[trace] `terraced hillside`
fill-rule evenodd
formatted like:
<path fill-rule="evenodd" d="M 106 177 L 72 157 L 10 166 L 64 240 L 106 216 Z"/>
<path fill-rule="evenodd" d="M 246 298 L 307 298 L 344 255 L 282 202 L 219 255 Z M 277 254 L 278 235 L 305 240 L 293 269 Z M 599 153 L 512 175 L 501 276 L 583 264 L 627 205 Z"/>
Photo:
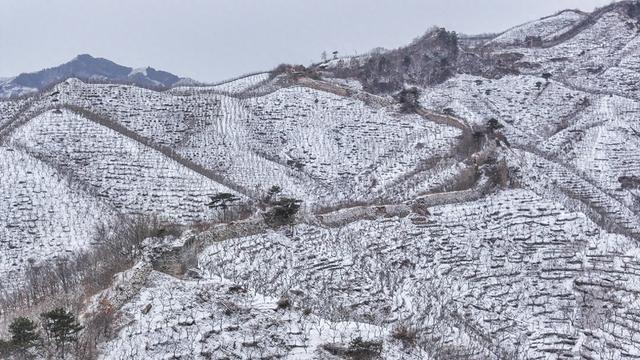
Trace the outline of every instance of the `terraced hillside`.
<path fill-rule="evenodd" d="M 136 244 L 135 266 L 113 277 L 111 285 L 92 291 L 79 306 L 88 325 L 97 312 L 111 319 L 93 357 L 108 359 L 176 358 L 401 359 L 640 359 L 640 246 L 640 113 L 637 83 L 639 76 L 640 2 L 622 1 L 590 13 L 568 10 L 471 42 L 439 28 L 425 36 L 433 47 L 420 54 L 421 40 L 408 47 L 303 67 L 283 65 L 272 72 L 255 73 L 207 86 L 181 86 L 161 92 L 125 85 L 85 83 L 71 78 L 34 97 L 0 102 L 0 274 L 3 289 L 15 289 L 27 267 L 93 245 L 97 225 L 125 217 L 156 214 L 165 222 L 181 224 L 181 236 L 158 232 Z M 240 211 L 207 209 L 209 198 L 223 192 L 237 196 Z M 278 224 L 270 221 L 277 206 L 298 210 L 294 198 L 302 201 L 296 216 Z M 427 54 L 428 69 L 418 69 L 412 59 Z M 15 314 L 0 312 L 0 334 Z"/>
<path fill-rule="evenodd" d="M 0 146 L 0 219 L 0 277 L 2 290 L 9 290 L 20 284 L 15 282 L 20 279 L 28 266 L 56 257 L 64 257 L 70 253 L 89 246 L 92 242 L 96 225 L 111 222 L 116 212 L 110 205 L 95 197 L 77 184 L 73 183 L 66 173 L 60 171 L 19 149 L 12 147 Z"/>
<path fill-rule="evenodd" d="M 558 204 L 544 200 L 531 192 L 523 190 L 502 191 L 475 202 L 432 207 L 429 216 L 410 215 L 406 217 L 355 222 L 335 230 L 299 224 L 290 236 L 274 233 L 239 239 L 211 246 L 201 254 L 199 265 L 206 278 L 222 276 L 261 293 L 277 297 L 287 296 L 297 305 L 334 321 L 353 320 L 389 328 L 396 324 L 408 323 L 422 328 L 420 340 L 424 349 L 452 348 L 463 354 L 485 357 L 501 354 L 509 358 L 519 354 L 534 358 L 575 351 L 585 357 L 611 352 L 615 357 L 625 354 L 634 354 L 638 345 L 630 334 L 639 326 L 628 310 L 634 306 L 638 292 L 637 247 L 634 241 L 604 232 L 581 214 L 569 211 Z M 620 345 L 619 349 L 608 348 L 608 342 Z M 606 309 L 592 308 L 596 304 L 606 304 Z"/>
<path fill-rule="evenodd" d="M 122 330 L 122 336 L 107 345 L 105 352 L 107 358 L 162 358 L 169 353 L 175 357 L 199 357 L 203 358 L 244 357 L 312 359 L 322 352 L 322 346 L 331 343 L 342 343 L 358 334 L 366 341 L 385 335 L 389 330 L 371 324 L 347 321 L 333 322 L 307 312 L 283 308 L 280 299 L 264 296 L 223 279 L 215 279 L 182 281 L 158 272 L 149 275 L 147 287 L 122 309 L 123 314 L 132 320 L 131 325 Z M 417 349 L 403 349 L 401 344 L 388 342 L 380 356 L 389 359 L 422 359 L 427 354 Z M 139 309 L 148 306 L 150 310 L 147 314 L 141 314 Z M 143 341 L 131 341 L 132 338 L 147 340 Z"/>
<path fill-rule="evenodd" d="M 557 36 L 571 30 L 574 26 L 587 17 L 587 15 L 579 11 L 566 10 L 554 15 L 520 25 L 506 31 L 492 39 L 489 43 L 491 45 L 500 46 L 517 45 L 526 42 L 527 38 L 538 37 L 543 41 L 551 41 Z"/>
<path fill-rule="evenodd" d="M 297 196 L 304 196 L 308 202 L 324 206 L 351 201 L 370 201 L 383 196 L 390 186 L 404 181 L 405 175 L 426 169 L 416 166 L 425 162 L 440 163 L 443 168 L 452 168 L 441 175 L 430 174 L 431 180 L 419 189 L 401 188 L 409 195 L 442 185 L 455 170 L 455 164 L 445 160 L 455 155 L 455 146 L 460 132 L 453 128 L 426 122 L 419 116 L 400 114 L 396 108 L 371 107 L 362 100 L 346 98 L 323 91 L 298 86 L 278 89 L 267 95 L 249 98 L 238 98 L 196 88 L 193 92 L 177 95 L 120 85 L 85 84 L 73 79 L 61 84 L 43 97 L 37 106 L 49 108 L 71 106 L 89 110 L 126 131 L 172 151 L 216 175 L 216 180 L 250 197 L 257 197 L 273 185 L 278 185 Z M 345 157 L 338 163 L 334 160 L 341 154 Z"/>
<path fill-rule="evenodd" d="M 88 187 L 95 197 L 105 199 L 123 214 L 136 215 L 156 213 L 179 222 L 190 222 L 211 218 L 215 213 L 204 211 L 203 204 L 212 196 L 219 192 L 232 192 L 232 191 L 193 171 L 159 152 L 104 126 L 100 125 L 67 110 L 58 112 L 52 110 L 38 116 L 12 134 L 10 143 L 27 150 L 59 168 L 73 178 Z"/>

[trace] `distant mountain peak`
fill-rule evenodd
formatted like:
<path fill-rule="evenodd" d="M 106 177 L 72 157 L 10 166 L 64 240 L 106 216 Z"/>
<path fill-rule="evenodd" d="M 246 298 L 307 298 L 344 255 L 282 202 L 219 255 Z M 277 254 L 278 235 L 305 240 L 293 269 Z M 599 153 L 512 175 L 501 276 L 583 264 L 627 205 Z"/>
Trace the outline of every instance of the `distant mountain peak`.
<path fill-rule="evenodd" d="M 99 81 L 120 83 L 161 90 L 169 88 L 179 82 L 182 78 L 168 72 L 155 69 L 149 66 L 141 68 L 134 68 L 121 65 L 107 59 L 95 57 L 87 53 L 78 55 L 71 60 L 58 66 L 31 73 L 24 73 L 0 83 L 0 98 L 6 98 L 33 93 L 49 87 L 70 78 L 77 78 L 84 81 Z"/>
<path fill-rule="evenodd" d="M 80 54 L 76 56 L 72 61 L 83 61 L 96 59 L 94 57 L 89 54 Z"/>

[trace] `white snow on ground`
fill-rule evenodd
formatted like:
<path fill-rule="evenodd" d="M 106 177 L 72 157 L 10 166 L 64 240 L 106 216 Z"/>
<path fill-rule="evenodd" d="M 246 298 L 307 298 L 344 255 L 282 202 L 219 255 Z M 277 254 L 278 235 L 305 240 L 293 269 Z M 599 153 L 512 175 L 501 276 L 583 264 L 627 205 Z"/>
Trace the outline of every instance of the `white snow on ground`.
<path fill-rule="evenodd" d="M 211 87 L 212 90 L 224 92 L 234 94 L 238 94 L 250 89 L 268 80 L 271 74 L 267 72 L 246 77 L 236 80 L 224 83 Z"/>
<path fill-rule="evenodd" d="M 458 116 L 475 125 L 483 125 L 491 118 L 495 118 L 506 127 L 503 131 L 510 141 L 526 144 L 540 142 L 559 131 L 572 116 L 581 110 L 585 98 L 590 99 L 590 94 L 567 88 L 563 84 L 552 81 L 546 82 L 542 77 L 525 75 L 517 76 L 508 76 L 495 80 L 467 75 L 459 75 L 432 89 L 425 89 L 420 101 L 426 108 L 441 109 L 450 108 Z"/>
<path fill-rule="evenodd" d="M 69 178 L 55 169 L 16 148 L 0 146 L 0 285 L 6 289 L 11 289 L 29 264 L 39 264 L 43 261 L 58 256 L 65 256 L 81 248 L 85 248 L 91 243 L 96 225 L 108 222 L 114 211 L 96 198 L 72 185 Z"/>
<path fill-rule="evenodd" d="M 618 11 L 610 11 L 602 15 L 594 24 L 587 26 L 574 36 L 552 47 L 536 48 L 530 48 L 522 47 L 496 50 L 496 53 L 515 52 L 525 55 L 519 62 L 537 64 L 541 66 L 525 67 L 521 68 L 522 73 L 540 74 L 544 72 L 553 73 L 555 78 L 566 77 L 575 80 L 589 75 L 591 71 L 598 72 L 599 67 L 603 70 L 609 67 L 617 65 L 621 58 L 628 55 L 627 45 L 639 37 L 635 26 L 628 16 Z M 598 90 L 597 86 L 592 90 Z"/>
<path fill-rule="evenodd" d="M 398 341 L 392 342 L 387 329 L 364 323 L 349 321 L 332 322 L 313 314 L 303 314 L 302 309 L 278 309 L 278 298 L 264 296 L 252 289 L 244 288 L 221 278 L 197 280 L 179 280 L 158 272 L 153 272 L 144 290 L 121 310 L 125 325 L 116 338 L 103 346 L 101 359 L 168 359 L 178 357 L 184 359 L 219 359 L 227 357 L 245 359 L 272 357 L 290 359 L 317 359 L 326 353 L 320 346 L 330 343 L 348 343 L 357 336 L 367 340 L 383 340 L 384 344 L 382 356 L 386 359 L 426 359 L 425 354 L 417 350 L 403 350 Z M 150 305 L 148 313 L 144 314 L 142 310 Z"/>
<path fill-rule="evenodd" d="M 13 100 L 9 101 L 9 100 L 4 101 L 0 100 L 0 129 L 12 120 L 16 116 L 17 116 L 28 102 L 25 98 L 20 100 Z"/>
<path fill-rule="evenodd" d="M 586 17 L 585 15 L 575 11 L 568 10 L 555 15 L 520 25 L 508 30 L 489 42 L 490 45 L 514 45 L 523 44 L 527 36 L 536 36 L 541 38 L 550 40 L 555 36 L 560 34 L 568 30 L 578 22 Z"/>
<path fill-rule="evenodd" d="M 210 196 L 220 192 L 234 192 L 220 185 L 168 158 L 159 152 L 148 147 L 108 128 L 65 110 L 58 114 L 54 111 L 47 112 L 35 118 L 12 134 L 11 142 L 25 148 L 68 172 L 71 178 L 87 186 L 94 196 L 104 199 L 125 214 L 156 214 L 165 219 L 178 222 L 189 222 L 211 218 L 216 214 L 205 206 Z"/>
<path fill-rule="evenodd" d="M 636 307 L 640 276 L 636 270 L 640 260 L 633 254 L 637 246 L 629 239 L 602 231 L 582 214 L 570 211 L 527 190 L 507 190 L 470 203 L 432 207 L 427 218 L 412 214 L 408 217 L 356 222 L 337 229 L 325 229 L 307 225 L 295 226 L 292 237 L 275 232 L 229 241 L 211 246 L 200 257 L 200 267 L 205 270 L 205 277 L 223 276 L 239 284 L 276 298 L 286 295 L 326 319 L 341 319 L 346 308 L 349 320 L 376 324 L 387 328 L 402 321 L 418 326 L 425 350 L 436 350 L 442 342 L 456 348 L 476 351 L 478 347 L 499 347 L 513 355 L 534 357 L 571 352 L 580 336 L 584 337 L 578 351 L 585 356 L 609 351 L 615 357 L 635 353 L 636 341 L 625 336 L 627 328 L 602 326 L 608 321 L 604 312 L 591 308 L 590 298 L 619 303 L 614 311 L 621 323 L 638 325 L 634 317 L 625 315 Z M 621 348 L 602 350 L 603 340 L 617 338 Z M 490 341 L 477 338 L 477 334 L 489 334 Z"/>
<path fill-rule="evenodd" d="M 183 86 L 179 86 L 169 91 L 174 94 L 183 94 L 181 95 L 199 93 L 219 93 L 233 95 L 241 94 L 249 90 L 255 89 L 269 80 L 270 76 L 270 72 L 261 73 L 245 76 L 228 81 L 222 82 L 216 85 L 211 85 L 195 87 Z"/>
<path fill-rule="evenodd" d="M 197 93 L 179 96 L 119 85 L 84 84 L 76 80 L 71 80 L 55 89 L 61 92 L 47 100 L 60 104 L 71 104 L 88 108 L 157 143 L 175 148 L 177 152 L 208 169 L 212 170 L 243 189 L 246 194 L 265 191 L 273 185 L 279 185 L 293 196 L 304 196 L 308 202 L 326 205 L 347 201 L 366 200 L 392 189 L 407 196 L 439 186 L 449 178 L 450 171 L 423 174 L 423 185 L 405 184 L 408 188 L 399 187 L 408 173 L 415 173 L 423 162 L 451 158 L 459 133 L 457 129 L 435 124 L 417 116 L 401 115 L 394 109 L 374 109 L 361 101 L 303 87 L 285 88 L 264 96 L 246 99 L 206 93 Z M 443 164 L 442 168 L 451 168 L 452 164 Z"/>
<path fill-rule="evenodd" d="M 555 15 L 547 17 L 520 25 L 508 30 L 489 42 L 489 44 L 500 45 L 519 45 L 523 44 L 527 36 L 538 36 L 544 40 L 551 40 L 557 35 L 561 34 L 569 29 L 578 22 L 586 17 L 585 15 L 575 11 L 567 10 Z"/>
<path fill-rule="evenodd" d="M 454 128 L 435 124 L 417 116 L 400 116 L 392 109 L 375 110 L 360 101 L 302 87 L 295 87 L 280 90 L 269 95 L 249 100 L 248 106 L 258 121 L 248 123 L 250 142 L 256 152 L 268 154 L 282 162 L 300 162 L 303 166 L 302 171 L 318 182 L 335 186 L 334 196 L 347 197 L 364 196 L 371 192 L 381 192 L 391 183 L 414 169 L 421 160 L 450 156 L 460 131 Z"/>
<path fill-rule="evenodd" d="M 11 227 L 0 228 L 0 248 L 12 271 L 40 253 L 55 254 L 80 247 L 89 236 L 90 227 L 72 228 L 81 213 L 93 214 L 101 206 L 97 198 L 127 214 L 158 212 L 186 222 L 209 217 L 202 205 L 210 193 L 232 189 L 256 198 L 273 185 L 280 185 L 287 194 L 305 200 L 305 210 L 384 198 L 400 209 L 391 215 L 382 207 L 359 207 L 317 217 L 336 221 L 314 221 L 314 214 L 304 214 L 309 223 L 220 242 L 213 234 L 195 269 L 204 277 L 177 279 L 157 272 L 121 310 L 122 328 L 103 350 L 104 358 L 200 358 L 280 356 L 287 358 L 336 359 L 320 346 L 329 343 L 347 343 L 356 336 L 383 341 L 384 359 L 461 358 L 639 358 L 640 235 L 639 198 L 640 160 L 638 22 L 620 10 L 604 12 L 595 22 L 581 22 L 585 15 L 568 11 L 511 29 L 494 40 L 489 52 L 523 57 L 513 65 L 520 74 L 491 79 L 462 74 L 421 93 L 420 105 L 434 112 L 452 112 L 476 131 L 494 117 L 512 146 L 498 148 L 489 161 L 505 161 L 511 185 L 473 199 L 448 195 L 451 203 L 415 213 L 403 201 L 450 186 L 471 162 L 462 163 L 460 148 L 462 131 L 414 115 L 400 114 L 395 106 L 370 105 L 359 100 L 298 86 L 277 88 L 287 81 L 268 80 L 268 74 L 251 75 L 211 87 L 181 87 L 164 93 L 127 86 L 67 81 L 38 99 L 38 109 L 71 103 L 103 116 L 137 136 L 129 136 L 63 110 L 60 115 L 49 111 L 17 128 L 8 139 L 14 152 L 0 148 L 2 171 L 0 214 Z M 389 336 L 398 324 L 409 324 L 418 328 L 418 350 L 404 347 Z M 216 182 L 172 160 L 144 142 L 175 150 L 178 155 L 216 174 Z M 0 102 L 0 130 L 20 113 L 28 102 Z M 541 36 L 546 46 L 531 49 L 517 44 L 528 36 Z M 333 83 L 360 91 L 357 81 L 329 79 Z M 275 310 L 279 298 L 290 298 L 292 308 Z M 63 203 L 65 215 L 48 209 Z M 569 31 L 573 24 L 581 24 L 578 32 Z"/>
<path fill-rule="evenodd" d="M 218 174 L 243 189 L 245 193 L 253 192 L 257 189 L 267 189 L 276 183 L 294 194 L 303 194 L 313 181 L 298 174 L 290 167 L 273 161 L 259 154 L 253 153 L 246 138 L 245 124 L 251 116 L 241 100 L 227 96 L 196 92 L 189 96 L 175 96 L 166 92 L 160 93 L 128 86 L 85 84 L 77 80 L 72 79 L 58 86 L 59 95 L 53 96 L 50 101 L 59 100 L 55 103 L 74 104 L 91 110 L 160 145 L 172 148 L 190 160 Z"/>
<path fill-rule="evenodd" d="M 639 128 L 637 120 L 640 113 L 640 108 L 637 103 L 617 96 L 599 98 L 591 109 L 580 116 L 573 126 L 544 142 L 543 147 L 574 167 L 581 170 L 588 178 L 592 179 L 603 189 L 633 208 L 638 205 L 636 198 L 632 193 L 622 187 L 619 177 L 637 175 L 640 171 L 640 137 L 633 131 Z"/>

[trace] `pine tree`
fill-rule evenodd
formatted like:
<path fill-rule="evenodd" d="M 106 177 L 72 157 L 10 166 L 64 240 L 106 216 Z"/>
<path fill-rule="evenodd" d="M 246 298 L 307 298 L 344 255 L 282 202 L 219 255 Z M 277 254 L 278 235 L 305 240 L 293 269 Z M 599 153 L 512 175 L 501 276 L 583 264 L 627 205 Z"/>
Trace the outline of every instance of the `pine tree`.
<path fill-rule="evenodd" d="M 69 343 L 77 342 L 79 332 L 84 328 L 78 322 L 74 314 L 62 308 L 58 308 L 41 314 L 42 320 L 42 326 L 46 333 L 49 340 L 53 342 L 62 359 L 65 357 L 65 345 Z"/>
<path fill-rule="evenodd" d="M 230 193 L 219 193 L 214 196 L 211 196 L 211 202 L 207 204 L 208 207 L 213 208 L 220 208 L 225 210 L 229 207 L 230 203 L 240 200 L 241 199 Z"/>
<path fill-rule="evenodd" d="M 219 193 L 214 196 L 211 196 L 211 202 L 206 205 L 210 208 L 218 208 L 222 209 L 223 213 L 223 218 L 227 219 L 226 218 L 226 211 L 232 202 L 240 201 L 240 198 L 230 193 Z"/>
<path fill-rule="evenodd" d="M 496 130 L 503 128 L 504 128 L 504 124 L 503 126 L 497 119 L 493 118 L 492 118 L 488 120 L 487 125 L 487 129 L 492 133 Z"/>
<path fill-rule="evenodd" d="M 276 227 L 284 225 L 291 225 L 296 215 L 300 208 L 302 202 L 303 201 L 291 198 L 283 197 L 278 200 L 271 203 L 272 207 L 263 215 L 266 223 L 273 227 Z"/>
<path fill-rule="evenodd" d="M 279 186 L 275 185 L 274 185 L 268 190 L 266 198 L 265 197 L 264 202 L 268 204 L 275 200 L 278 195 L 282 192 L 282 190 Z"/>
<path fill-rule="evenodd" d="M 27 318 L 23 317 L 18 317 L 11 323 L 9 327 L 9 331 L 11 334 L 11 345 L 18 348 L 23 349 L 27 349 L 33 347 L 39 339 L 39 336 L 36 331 L 36 324 L 31 320 Z"/>

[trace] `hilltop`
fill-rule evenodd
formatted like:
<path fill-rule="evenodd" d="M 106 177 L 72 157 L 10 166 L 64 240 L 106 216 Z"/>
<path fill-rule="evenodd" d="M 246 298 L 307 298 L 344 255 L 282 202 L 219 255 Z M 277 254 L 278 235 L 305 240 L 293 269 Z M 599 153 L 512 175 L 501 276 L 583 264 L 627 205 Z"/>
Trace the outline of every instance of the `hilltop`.
<path fill-rule="evenodd" d="M 169 88 L 179 83 L 192 82 L 192 80 L 179 77 L 166 71 L 157 70 L 151 67 L 139 68 L 133 68 L 120 65 L 106 59 L 93 57 L 88 54 L 81 54 L 70 61 L 58 66 L 30 73 L 24 73 L 12 78 L 0 79 L 0 99 L 27 95 L 47 89 L 69 78 L 77 78 L 89 82 L 105 82 L 127 84 L 160 90 Z"/>

